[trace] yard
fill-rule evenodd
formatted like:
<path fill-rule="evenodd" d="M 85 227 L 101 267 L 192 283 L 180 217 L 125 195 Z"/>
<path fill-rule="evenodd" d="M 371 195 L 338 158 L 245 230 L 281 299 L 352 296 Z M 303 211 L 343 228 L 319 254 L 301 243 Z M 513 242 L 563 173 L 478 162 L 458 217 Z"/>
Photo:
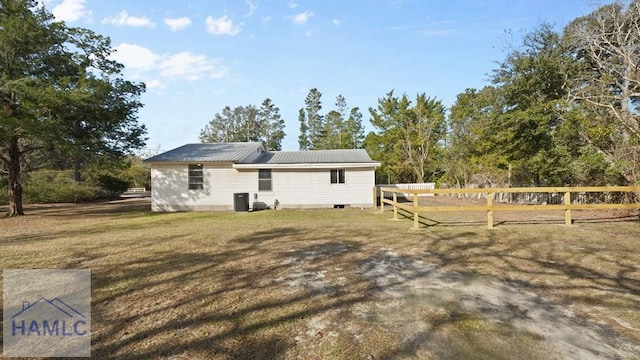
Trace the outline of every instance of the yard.
<path fill-rule="evenodd" d="M 640 223 L 637 216 L 613 211 L 577 214 L 575 226 L 564 227 L 562 214 L 537 214 L 533 221 L 496 214 L 497 228 L 488 231 L 483 214 L 437 214 L 423 220 L 424 228 L 413 232 L 410 220 L 389 220 L 392 215 L 357 209 L 264 211 L 253 213 L 151 213 L 146 199 L 107 204 L 27 206 L 28 216 L 0 220 L 0 263 L 2 268 L 83 268 L 92 270 L 92 353 L 94 358 L 253 359 L 552 359 L 640 359 Z"/>

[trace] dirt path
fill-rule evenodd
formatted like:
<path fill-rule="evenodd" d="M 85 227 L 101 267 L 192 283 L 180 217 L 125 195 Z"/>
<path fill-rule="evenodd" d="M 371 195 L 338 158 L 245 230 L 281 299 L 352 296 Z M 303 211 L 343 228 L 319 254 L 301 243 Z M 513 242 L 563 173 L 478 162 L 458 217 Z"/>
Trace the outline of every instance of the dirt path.
<path fill-rule="evenodd" d="M 325 334 L 336 339 L 347 333 L 356 337 L 369 335 L 352 333 L 364 322 L 374 323 L 396 337 L 406 358 L 443 359 L 471 358 L 476 359 L 579 359 L 586 360 L 639 358 L 640 347 L 624 340 L 622 336 L 605 326 L 578 318 L 570 308 L 523 289 L 514 284 L 487 277 L 471 277 L 439 270 L 436 266 L 417 260 L 399 255 L 391 249 L 386 249 L 361 265 L 353 274 L 372 283 L 371 301 L 360 303 L 336 316 L 325 314 L 309 319 L 306 333 L 296 339 L 300 342 L 309 341 L 318 334 Z M 292 267 L 290 276 L 276 280 L 294 288 L 304 287 L 309 290 L 330 293 L 340 290 L 340 277 L 328 281 L 325 271 L 318 271 L 306 266 L 315 258 L 332 255 L 325 248 L 324 253 L 297 254 L 285 262 Z M 335 252 L 348 252 L 348 247 L 336 247 Z"/>

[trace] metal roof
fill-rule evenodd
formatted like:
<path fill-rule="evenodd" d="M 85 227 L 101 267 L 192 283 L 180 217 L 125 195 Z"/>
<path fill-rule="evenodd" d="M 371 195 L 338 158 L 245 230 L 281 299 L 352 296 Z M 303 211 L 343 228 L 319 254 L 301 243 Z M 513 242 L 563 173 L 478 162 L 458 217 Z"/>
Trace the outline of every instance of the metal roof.
<path fill-rule="evenodd" d="M 152 157 L 145 160 L 147 162 L 240 162 L 250 157 L 250 155 L 263 151 L 262 144 L 258 142 L 237 142 L 233 143 L 203 143 L 187 144 Z"/>
<path fill-rule="evenodd" d="M 370 158 L 366 150 L 362 149 L 322 150 L 289 151 L 265 152 L 261 143 L 237 143 L 202 143 L 188 144 L 146 159 L 145 162 L 232 162 L 242 164 L 303 164 L 364 163 L 379 164 Z M 262 153 L 258 157 L 258 152 Z"/>
<path fill-rule="evenodd" d="M 341 150 L 318 150 L 296 151 L 289 151 L 267 152 L 263 154 L 257 159 L 246 163 L 261 164 L 316 164 L 339 163 L 375 163 L 364 149 L 343 149 Z"/>

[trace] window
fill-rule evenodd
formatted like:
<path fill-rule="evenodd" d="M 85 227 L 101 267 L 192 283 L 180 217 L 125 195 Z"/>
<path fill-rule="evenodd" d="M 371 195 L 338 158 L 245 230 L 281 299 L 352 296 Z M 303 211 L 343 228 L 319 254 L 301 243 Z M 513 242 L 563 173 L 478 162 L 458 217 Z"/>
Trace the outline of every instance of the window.
<path fill-rule="evenodd" d="M 345 182 L 345 170 L 343 169 L 332 169 L 331 172 L 330 176 L 331 180 L 331 184 L 344 184 Z"/>
<path fill-rule="evenodd" d="M 259 191 L 271 191 L 272 189 L 272 178 L 271 169 L 259 169 L 258 173 L 259 187 Z"/>
<path fill-rule="evenodd" d="M 202 190 L 204 182 L 203 175 L 203 167 L 200 163 L 196 165 L 188 165 L 188 186 L 189 190 Z"/>

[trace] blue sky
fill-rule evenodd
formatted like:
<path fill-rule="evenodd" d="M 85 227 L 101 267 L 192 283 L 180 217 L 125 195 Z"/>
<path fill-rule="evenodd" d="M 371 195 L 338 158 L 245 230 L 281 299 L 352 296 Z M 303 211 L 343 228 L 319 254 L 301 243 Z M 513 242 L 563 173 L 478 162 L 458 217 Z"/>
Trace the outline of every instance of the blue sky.
<path fill-rule="evenodd" d="M 210 0 L 157 1 L 89 0 L 48 0 L 44 3 L 57 19 L 110 37 L 116 52 L 113 57 L 124 65 L 127 79 L 146 82 L 147 90 L 142 99 L 145 107 L 139 111 L 139 120 L 149 128 L 148 149 L 168 150 L 186 143 L 197 142 L 200 131 L 223 106 L 258 105 L 268 96 L 279 107 L 286 124 L 284 150 L 297 150 L 298 113 L 309 90 L 316 86 L 323 94 L 323 113 L 333 110 L 336 95 L 344 95 L 350 107 L 359 106 L 363 114 L 367 132 L 371 130 L 368 108 L 377 106 L 377 100 L 393 89 L 398 94 L 406 93 L 411 97 L 423 92 L 442 101 L 448 107 L 454 103 L 456 95 L 471 87 L 479 88 L 487 84 L 487 76 L 505 56 L 506 45 L 510 42 L 517 44 L 521 36 L 543 22 L 555 24 L 559 30 L 568 22 L 595 9 L 594 0 L 355 0 L 351 1 L 257 0 L 214 1 Z"/>

